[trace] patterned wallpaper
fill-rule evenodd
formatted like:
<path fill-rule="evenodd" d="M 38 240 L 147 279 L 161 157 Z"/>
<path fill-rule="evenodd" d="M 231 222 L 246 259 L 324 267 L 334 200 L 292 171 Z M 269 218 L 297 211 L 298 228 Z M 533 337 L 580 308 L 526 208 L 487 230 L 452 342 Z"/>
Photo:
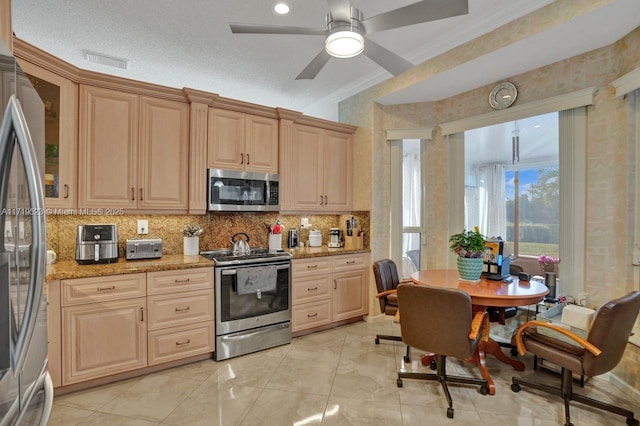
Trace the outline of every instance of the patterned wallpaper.
<path fill-rule="evenodd" d="M 360 176 L 359 187 L 356 180 L 354 205 L 361 210 L 371 209 L 372 259 L 382 258 L 388 252 L 389 148 L 383 131 L 387 128 L 407 128 L 434 127 L 434 139 L 428 142 L 425 157 L 427 164 L 427 247 L 429 267 L 447 267 L 447 212 L 447 144 L 439 132 L 438 124 L 491 112 L 487 99 L 492 84 L 438 102 L 401 105 L 385 107 L 375 104 L 374 99 L 416 82 L 573 18 L 610 2 L 612 0 L 589 1 L 559 0 L 543 8 L 415 67 L 404 74 L 381 83 L 340 103 L 340 120 L 360 127 L 354 136 L 356 152 L 366 153 L 355 166 L 355 175 Z M 628 142 L 627 110 L 624 99 L 615 98 L 611 81 L 640 66 L 640 27 L 612 45 L 508 78 L 518 87 L 518 105 L 594 86 L 599 89 L 593 106 L 588 107 L 586 239 L 587 250 L 585 290 L 594 306 L 632 290 L 636 271 L 631 265 L 631 254 L 634 220 L 631 201 L 635 193 L 633 177 L 634 166 L 630 152 L 635 152 Z M 640 396 L 640 348 L 631 344 L 615 373 L 622 386 Z"/>

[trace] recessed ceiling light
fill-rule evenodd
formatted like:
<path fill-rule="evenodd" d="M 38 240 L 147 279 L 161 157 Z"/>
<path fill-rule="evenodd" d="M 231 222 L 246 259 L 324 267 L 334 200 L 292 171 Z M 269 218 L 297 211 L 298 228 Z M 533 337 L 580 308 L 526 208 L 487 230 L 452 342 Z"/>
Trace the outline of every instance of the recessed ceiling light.
<path fill-rule="evenodd" d="M 537 124 L 532 127 L 534 128 L 539 128 L 543 127 L 539 124 Z"/>
<path fill-rule="evenodd" d="M 273 6 L 272 10 L 275 14 L 280 15 L 285 15 L 289 13 L 290 11 L 290 6 L 283 2 L 276 2 Z"/>

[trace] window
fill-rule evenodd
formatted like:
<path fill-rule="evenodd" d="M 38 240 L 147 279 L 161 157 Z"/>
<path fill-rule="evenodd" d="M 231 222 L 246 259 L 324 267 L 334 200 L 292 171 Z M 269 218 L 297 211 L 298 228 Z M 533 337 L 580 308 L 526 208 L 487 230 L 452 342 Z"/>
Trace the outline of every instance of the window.
<path fill-rule="evenodd" d="M 422 232 L 421 226 L 422 208 L 421 204 L 422 196 L 422 184 L 420 140 L 414 139 L 405 139 L 403 142 L 403 155 L 402 166 L 403 174 L 402 191 L 403 225 L 402 251 L 403 255 L 403 276 L 407 277 L 413 272 L 420 269 L 420 243 Z"/>
<path fill-rule="evenodd" d="M 516 256 L 559 255 L 559 228 L 560 216 L 559 193 L 559 140 L 558 113 L 551 113 L 466 131 L 464 136 L 465 189 L 464 193 L 465 211 L 464 225 L 466 229 L 473 229 L 476 225 L 486 237 L 502 237 Z"/>

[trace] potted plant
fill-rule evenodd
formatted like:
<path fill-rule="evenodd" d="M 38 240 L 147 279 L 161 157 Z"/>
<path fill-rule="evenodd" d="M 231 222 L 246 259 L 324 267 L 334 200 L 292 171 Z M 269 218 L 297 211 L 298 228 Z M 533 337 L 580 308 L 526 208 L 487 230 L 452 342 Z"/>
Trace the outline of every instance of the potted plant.
<path fill-rule="evenodd" d="M 451 235 L 449 240 L 450 244 L 450 248 L 457 256 L 457 266 L 460 279 L 467 281 L 479 281 L 483 267 L 483 257 L 485 250 L 485 238 L 478 230 L 470 231 L 464 230 L 460 233 Z"/>

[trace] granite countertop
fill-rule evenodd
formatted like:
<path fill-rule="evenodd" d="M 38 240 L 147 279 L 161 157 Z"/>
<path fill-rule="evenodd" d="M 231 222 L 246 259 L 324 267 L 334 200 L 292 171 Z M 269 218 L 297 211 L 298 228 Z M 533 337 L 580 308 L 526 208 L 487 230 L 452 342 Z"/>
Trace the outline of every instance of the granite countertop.
<path fill-rule="evenodd" d="M 120 257 L 116 263 L 102 264 L 80 265 L 75 260 L 71 261 L 63 261 L 48 265 L 46 269 L 46 281 L 77 278 L 135 273 L 181 269 L 204 267 L 213 266 L 213 262 L 200 255 L 188 256 L 180 254 L 178 255 L 164 255 L 158 259 L 131 260 L 127 261 L 124 257 Z"/>
<path fill-rule="evenodd" d="M 292 254 L 294 260 L 299 259 L 317 257 L 340 255 L 356 254 L 361 253 L 369 253 L 371 249 L 365 248 L 366 249 L 349 250 L 342 248 L 330 248 L 326 246 L 319 247 L 307 247 L 296 249 L 287 249 L 286 251 Z"/>
<path fill-rule="evenodd" d="M 120 257 L 116 263 L 81 265 L 74 260 L 57 262 L 46 267 L 46 281 L 101 276 L 181 269 L 213 266 L 214 262 L 200 255 L 190 256 L 180 255 L 164 255 L 158 259 L 132 260 L 127 261 L 124 257 Z M 369 253 L 370 249 L 347 250 L 343 248 L 329 248 L 325 246 L 319 247 L 307 247 L 299 249 L 290 249 L 286 251 L 292 254 L 294 260 L 307 258 L 364 253 Z"/>

